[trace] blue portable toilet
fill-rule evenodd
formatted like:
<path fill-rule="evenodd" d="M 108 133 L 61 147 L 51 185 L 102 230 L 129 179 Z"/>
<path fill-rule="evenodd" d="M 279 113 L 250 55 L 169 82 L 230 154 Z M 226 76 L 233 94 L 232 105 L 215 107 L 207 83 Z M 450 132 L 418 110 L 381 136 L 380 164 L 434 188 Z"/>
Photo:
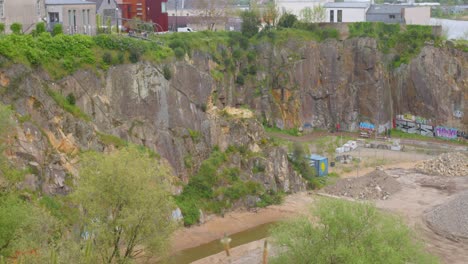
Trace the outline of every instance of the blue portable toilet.
<path fill-rule="evenodd" d="M 320 155 L 313 154 L 308 157 L 310 166 L 314 167 L 316 172 L 316 175 L 320 177 L 328 175 L 328 158 L 320 156 Z"/>

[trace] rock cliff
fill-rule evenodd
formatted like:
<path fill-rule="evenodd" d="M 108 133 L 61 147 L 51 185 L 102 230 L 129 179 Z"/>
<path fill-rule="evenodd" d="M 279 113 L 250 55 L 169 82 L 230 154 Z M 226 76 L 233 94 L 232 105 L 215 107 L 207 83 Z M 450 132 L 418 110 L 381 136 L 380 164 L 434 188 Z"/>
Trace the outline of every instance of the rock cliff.
<path fill-rule="evenodd" d="M 41 188 L 48 193 L 66 193 L 76 174 L 77 152 L 91 149 L 103 152 L 112 147 L 108 140 L 120 139 L 145 146 L 156 151 L 167 160 L 182 181 L 186 182 L 216 145 L 224 150 L 230 146 L 245 147 L 258 154 L 237 165 L 250 177 L 268 188 L 289 191 L 305 190 L 305 184 L 289 163 L 286 151 L 269 143 L 260 122 L 283 128 L 306 126 L 327 129 L 339 122 L 342 128 L 356 130 L 360 121 L 369 120 L 384 127 L 389 125 L 394 115 L 407 112 L 443 122 L 451 121 L 466 130 L 468 123 L 467 114 L 463 120 L 453 119 L 453 110 L 459 110 L 468 113 L 467 97 L 468 81 L 468 54 L 454 49 L 426 46 L 411 63 L 395 69 L 388 66 L 393 57 L 378 51 L 376 40 L 362 38 L 342 41 L 310 42 L 290 41 L 283 45 L 262 44 L 255 47 L 257 72 L 242 85 L 235 82 L 236 74 L 224 74 L 224 79 L 213 78 L 212 72 L 217 66 L 210 54 L 194 52 L 191 58 L 162 65 L 155 65 L 143 62 L 129 65 L 120 65 L 101 72 L 81 70 L 59 81 L 50 80 L 47 74 L 39 70 L 16 65 L 0 70 L 0 83 L 2 87 L 1 102 L 13 105 L 18 115 L 18 133 L 10 157 L 22 165 L 33 168 L 23 184 L 25 188 Z M 56 93 L 63 97 L 72 94 L 83 113 L 79 114 L 64 109 L 58 102 Z M 227 106 L 236 108 L 246 106 L 254 113 L 230 113 Z M 173 75 L 168 81 L 164 76 L 164 67 L 168 67 Z M 252 168 L 262 162 L 263 171 L 254 173 Z"/>

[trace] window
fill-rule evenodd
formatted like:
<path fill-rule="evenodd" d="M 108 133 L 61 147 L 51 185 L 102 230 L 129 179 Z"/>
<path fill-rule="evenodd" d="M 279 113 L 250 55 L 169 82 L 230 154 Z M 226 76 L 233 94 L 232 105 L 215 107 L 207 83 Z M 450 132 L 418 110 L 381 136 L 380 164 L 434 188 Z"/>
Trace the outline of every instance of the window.
<path fill-rule="evenodd" d="M 334 22 L 334 10 L 330 10 L 330 22 Z"/>
<path fill-rule="evenodd" d="M 84 10 L 82 10 L 82 23 L 83 25 L 87 25 L 86 18 L 86 11 Z"/>
<path fill-rule="evenodd" d="M 68 25 L 71 26 L 72 26 L 72 19 L 71 10 L 68 10 Z"/>
<path fill-rule="evenodd" d="M 4 0 L 0 0 L 0 17 L 3 18 L 4 16 Z"/>
<path fill-rule="evenodd" d="M 161 5 L 161 13 L 167 13 L 166 4 L 166 2 L 162 2 Z"/>
<path fill-rule="evenodd" d="M 87 24 L 90 25 L 90 11 L 88 8 L 87 13 Z"/>
<path fill-rule="evenodd" d="M 36 14 L 37 16 L 41 16 L 41 0 L 37 0 L 36 3 Z"/>
<path fill-rule="evenodd" d="M 49 22 L 52 23 L 56 23 L 60 21 L 59 18 L 59 13 L 57 12 L 49 12 L 48 14 L 49 18 Z"/>
<path fill-rule="evenodd" d="M 337 22 L 342 22 L 342 10 L 338 10 L 337 13 Z"/>
<path fill-rule="evenodd" d="M 391 19 L 395 19 L 397 17 L 394 15 L 389 15 L 390 20 Z"/>

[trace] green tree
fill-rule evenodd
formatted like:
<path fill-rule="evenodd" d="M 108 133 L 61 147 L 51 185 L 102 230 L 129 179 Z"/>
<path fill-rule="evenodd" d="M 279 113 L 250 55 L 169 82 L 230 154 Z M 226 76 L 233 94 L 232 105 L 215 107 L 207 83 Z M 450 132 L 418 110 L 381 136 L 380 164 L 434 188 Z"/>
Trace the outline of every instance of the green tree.
<path fill-rule="evenodd" d="M 275 26 L 276 23 L 279 16 L 279 11 L 275 1 L 271 1 L 267 3 L 262 13 L 262 17 L 264 22 L 267 23 L 268 26 Z"/>
<path fill-rule="evenodd" d="M 101 262 L 112 263 L 129 261 L 142 253 L 140 246 L 144 246 L 145 255 L 165 252 L 170 235 L 174 229 L 175 225 L 170 219 L 174 205 L 170 191 L 170 174 L 169 169 L 150 155 L 147 151 L 134 147 L 128 147 L 109 154 L 105 154 L 92 152 L 84 154 L 81 161 L 80 178 L 77 189 L 71 196 L 82 207 L 83 233 L 87 238 L 92 240 L 94 251 L 98 253 Z"/>
<path fill-rule="evenodd" d="M 284 13 L 279 20 L 278 25 L 278 27 L 288 28 L 292 28 L 296 22 L 297 20 L 297 19 L 296 15 L 288 13 Z"/>
<path fill-rule="evenodd" d="M 305 8 L 300 11 L 301 15 L 301 20 L 308 23 L 313 23 L 324 22 L 326 18 L 326 11 L 324 7 L 320 5 L 312 8 L 308 7 Z"/>
<path fill-rule="evenodd" d="M 14 23 L 10 26 L 10 30 L 14 33 L 12 34 L 21 34 L 22 32 L 22 24 L 18 23 Z"/>
<path fill-rule="evenodd" d="M 46 26 L 44 22 L 40 22 L 36 24 L 36 34 L 40 34 L 46 31 Z"/>
<path fill-rule="evenodd" d="M 241 16 L 242 21 L 241 30 L 242 34 L 249 38 L 257 34 L 260 26 L 260 21 L 258 13 L 254 11 L 242 11 Z"/>
<path fill-rule="evenodd" d="M 62 24 L 55 24 L 52 31 L 52 35 L 55 36 L 62 34 L 63 34 L 63 28 Z"/>
<path fill-rule="evenodd" d="M 317 202 L 310 215 L 317 219 L 319 223 L 312 223 L 308 217 L 304 217 L 280 224 L 272 230 L 272 235 L 276 244 L 280 245 L 285 250 L 271 263 L 294 263 L 298 264 L 305 263 L 358 263 L 363 264 L 370 263 L 419 263 L 423 264 L 430 263 L 437 263 L 437 259 L 424 251 L 422 244 L 418 242 L 409 228 L 397 217 L 380 211 L 372 205 L 368 204 L 351 202 L 337 199 L 328 199 L 322 198 Z"/>

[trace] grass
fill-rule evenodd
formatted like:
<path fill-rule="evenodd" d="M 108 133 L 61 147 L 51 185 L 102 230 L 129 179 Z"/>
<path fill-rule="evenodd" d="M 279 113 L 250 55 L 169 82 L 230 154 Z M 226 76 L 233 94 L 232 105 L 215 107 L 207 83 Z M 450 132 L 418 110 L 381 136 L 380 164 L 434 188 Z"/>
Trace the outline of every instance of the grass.
<path fill-rule="evenodd" d="M 81 110 L 78 106 L 70 104 L 70 102 L 61 93 L 57 92 L 46 86 L 45 89 L 46 91 L 54 100 L 60 107 L 74 116 L 83 120 L 87 121 L 91 121 L 91 117 L 90 117 Z"/>
<path fill-rule="evenodd" d="M 450 142 L 455 144 L 464 145 L 468 145 L 468 141 L 459 141 L 455 139 L 446 139 L 435 137 L 431 137 L 425 136 L 418 134 L 407 133 L 400 130 L 395 129 L 391 129 L 391 137 L 393 138 L 412 139 L 416 140 L 427 141 L 434 140 L 440 142 Z"/>
<path fill-rule="evenodd" d="M 127 146 L 128 146 L 128 142 L 116 136 L 109 134 L 108 134 L 97 132 L 97 135 L 102 143 L 106 145 L 112 145 L 116 147 L 117 148 L 121 148 Z"/>
<path fill-rule="evenodd" d="M 277 127 L 274 127 L 264 126 L 265 131 L 269 133 L 280 133 L 289 135 L 294 136 L 300 136 L 301 134 L 297 128 L 287 129 L 281 129 Z"/>

